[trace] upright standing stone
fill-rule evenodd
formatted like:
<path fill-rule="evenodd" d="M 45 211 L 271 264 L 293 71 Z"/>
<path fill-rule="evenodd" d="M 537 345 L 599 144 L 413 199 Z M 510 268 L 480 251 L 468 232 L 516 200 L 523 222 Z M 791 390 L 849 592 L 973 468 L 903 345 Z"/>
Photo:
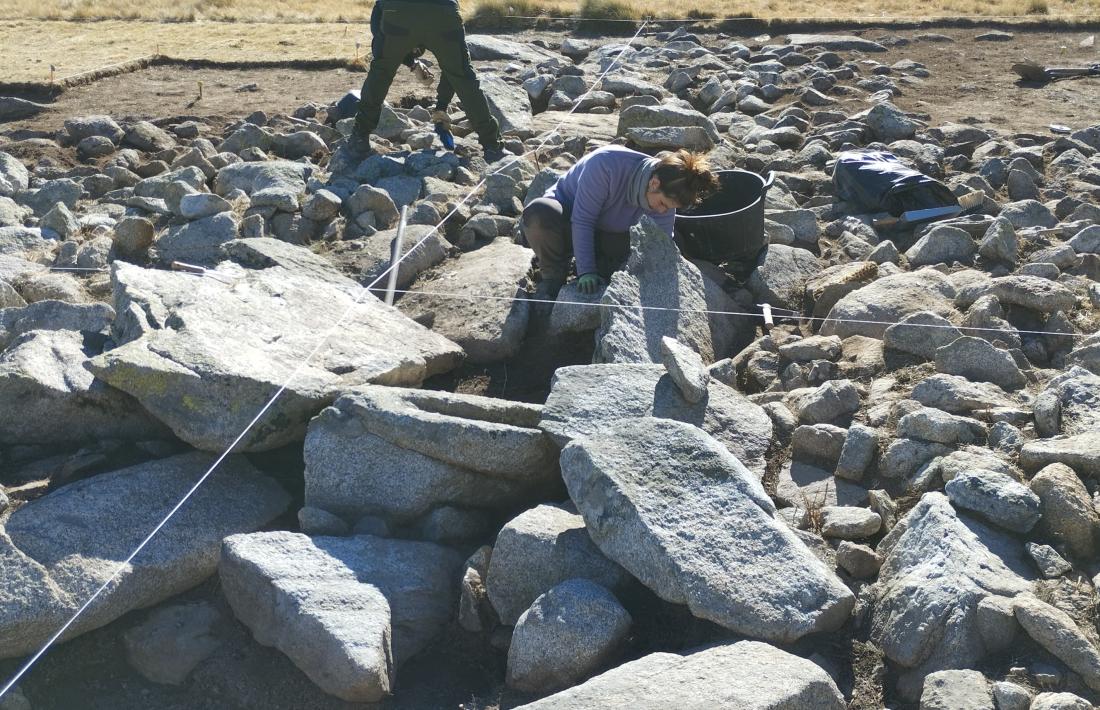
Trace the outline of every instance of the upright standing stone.
<path fill-rule="evenodd" d="M 597 345 L 594 361 L 607 363 L 661 363 L 660 343 L 663 336 L 671 337 L 696 351 L 707 364 L 730 355 L 733 344 L 743 338 L 743 331 L 750 327 L 742 317 L 728 316 L 712 321 L 705 312 L 708 308 L 708 285 L 697 267 L 681 257 L 672 239 L 648 217 L 643 217 L 640 223 L 630 229 L 632 250 L 625 270 L 614 273 L 602 299 L 601 325 L 596 335 Z"/>

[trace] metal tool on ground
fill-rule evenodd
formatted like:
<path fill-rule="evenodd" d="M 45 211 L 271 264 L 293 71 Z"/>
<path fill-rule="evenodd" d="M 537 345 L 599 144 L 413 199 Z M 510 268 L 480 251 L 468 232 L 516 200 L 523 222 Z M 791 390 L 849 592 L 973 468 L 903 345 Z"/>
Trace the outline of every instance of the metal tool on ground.
<path fill-rule="evenodd" d="M 236 280 L 228 276 L 207 268 L 200 266 L 178 261 L 174 261 L 169 265 L 172 270 L 179 271 L 209 278 L 230 285 L 234 285 Z"/>
<path fill-rule="evenodd" d="M 391 265 L 389 271 L 385 300 L 386 305 L 393 305 L 394 295 L 396 287 L 399 270 L 399 263 L 402 258 L 402 253 L 403 239 L 407 218 L 408 205 L 404 205 L 401 209 L 399 222 L 396 234 L 391 246 Z"/>
<path fill-rule="evenodd" d="M 955 216 L 980 205 L 985 195 L 980 190 L 969 193 L 958 198 L 958 205 L 909 210 L 896 217 L 891 217 L 874 220 L 873 225 L 875 229 L 905 229 L 921 223 Z"/>
<path fill-rule="evenodd" d="M 1026 60 L 1012 65 L 1012 71 L 1026 81 L 1041 83 L 1047 83 L 1064 79 L 1091 77 L 1100 77 L 1100 62 L 1086 67 L 1046 67 L 1030 60 Z"/>

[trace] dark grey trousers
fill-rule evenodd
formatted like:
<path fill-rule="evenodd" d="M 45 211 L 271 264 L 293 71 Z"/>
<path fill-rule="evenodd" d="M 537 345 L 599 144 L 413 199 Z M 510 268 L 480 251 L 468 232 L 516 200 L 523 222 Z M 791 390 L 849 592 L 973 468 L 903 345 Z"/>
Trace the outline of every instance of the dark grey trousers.
<path fill-rule="evenodd" d="M 534 200 L 524 209 L 521 219 L 522 230 L 528 246 L 535 252 L 543 279 L 564 282 L 569 272 L 570 260 L 573 256 L 572 232 L 569 213 L 557 199 L 542 197 Z M 630 254 L 630 240 L 628 232 L 613 232 L 597 231 L 594 238 L 598 274 L 607 280 L 613 272 L 620 269 Z"/>

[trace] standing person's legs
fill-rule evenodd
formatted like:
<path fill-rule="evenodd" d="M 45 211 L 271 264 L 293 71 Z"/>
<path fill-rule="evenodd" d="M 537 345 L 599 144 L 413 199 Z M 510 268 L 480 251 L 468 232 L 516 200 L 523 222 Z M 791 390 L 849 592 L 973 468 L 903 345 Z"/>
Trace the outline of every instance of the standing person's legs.
<path fill-rule="evenodd" d="M 480 88 L 478 78 L 471 64 L 462 21 L 457 9 L 441 6 L 437 9 L 433 7 L 433 12 L 443 13 L 438 30 L 425 44 L 439 62 L 441 81 L 446 81 L 460 99 L 471 127 L 478 133 L 480 143 L 485 147 L 498 147 L 501 143 L 498 123 L 491 113 L 486 99 Z"/>
<path fill-rule="evenodd" d="M 370 25 L 372 37 L 371 42 L 371 49 L 372 61 L 380 58 L 384 39 L 382 28 L 382 12 L 383 0 L 376 0 L 370 18 Z"/>
<path fill-rule="evenodd" d="M 366 137 L 376 128 L 380 118 L 381 108 L 395 75 L 405 56 L 420 43 L 410 24 L 402 21 L 401 15 L 387 4 L 381 14 L 382 41 L 381 47 L 377 48 L 377 34 L 372 44 L 373 57 L 366 80 L 363 85 L 354 131 L 359 136 Z"/>
<path fill-rule="evenodd" d="M 555 199 L 543 197 L 534 200 L 524 209 L 521 219 L 523 233 L 529 247 L 534 251 L 539 263 L 540 273 L 544 282 L 553 282 L 559 288 L 565 281 L 568 274 L 570 260 L 573 254 L 570 223 L 562 204 Z"/>
<path fill-rule="evenodd" d="M 455 147 L 454 137 L 450 130 L 450 117 L 447 112 L 447 108 L 456 93 L 445 75 L 440 77 L 437 89 L 437 94 L 435 108 L 432 114 L 435 132 L 439 137 L 444 148 L 452 151 Z"/>
<path fill-rule="evenodd" d="M 436 111 L 446 111 L 451 101 L 455 95 L 455 91 L 445 75 L 442 75 L 440 79 L 437 89 L 435 108 Z"/>

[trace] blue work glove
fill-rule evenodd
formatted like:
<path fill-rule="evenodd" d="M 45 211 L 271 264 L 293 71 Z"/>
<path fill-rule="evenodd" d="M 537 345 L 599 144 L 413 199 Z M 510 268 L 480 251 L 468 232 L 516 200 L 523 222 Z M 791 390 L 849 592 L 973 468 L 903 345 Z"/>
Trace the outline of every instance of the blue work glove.
<path fill-rule="evenodd" d="M 434 125 L 434 130 L 446 150 L 453 150 L 455 147 L 454 137 L 445 124 L 436 122 Z"/>
<path fill-rule="evenodd" d="M 579 277 L 577 281 L 577 286 L 580 293 L 587 295 L 592 295 L 596 293 L 602 284 L 602 280 L 597 273 L 588 273 Z"/>

